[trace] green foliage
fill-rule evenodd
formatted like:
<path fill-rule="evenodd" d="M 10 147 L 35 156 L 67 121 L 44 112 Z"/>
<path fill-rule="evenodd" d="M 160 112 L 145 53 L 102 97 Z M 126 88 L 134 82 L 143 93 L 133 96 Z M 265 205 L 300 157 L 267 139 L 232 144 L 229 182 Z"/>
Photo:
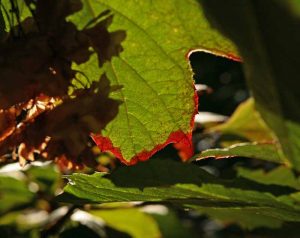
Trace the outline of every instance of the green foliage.
<path fill-rule="evenodd" d="M 300 116 L 298 105 L 300 98 L 297 81 L 299 61 L 299 50 L 298 43 L 300 40 L 299 28 L 300 24 L 300 18 L 291 13 L 288 2 L 284 1 L 262 1 L 244 0 L 237 3 L 234 1 L 228 1 L 220 3 L 219 1 L 206 1 L 201 1 L 211 22 L 223 33 L 230 38 L 236 43 L 245 62 L 245 69 L 250 87 L 256 102 L 256 106 L 269 126 L 276 134 L 282 146 L 284 152 L 292 164 L 296 169 L 300 169 L 299 154 L 300 156 L 300 144 L 299 140 L 300 132 L 300 125 L 299 127 Z"/>
<path fill-rule="evenodd" d="M 4 175 L 0 176 L 0 213 L 2 214 L 9 211 L 11 209 L 17 208 L 25 205 L 31 203 L 34 197 L 34 193 L 30 191 L 29 192 L 28 186 L 25 181 L 21 181 L 17 179 L 11 177 L 3 176 Z"/>
<path fill-rule="evenodd" d="M 209 128 L 209 131 L 213 131 L 220 132 L 223 134 L 235 134 L 239 136 L 243 137 L 251 141 L 271 142 L 275 140 L 274 139 L 272 133 L 265 124 L 260 115 L 256 110 L 255 105 L 253 98 L 251 98 L 246 101 L 240 104 L 234 113 L 229 119 L 226 123 L 221 124 L 211 128 Z"/>
<path fill-rule="evenodd" d="M 196 102 L 194 96 L 193 84 L 185 55 L 192 49 L 215 50 L 220 54 L 235 53 L 234 47 L 226 40 L 210 28 L 196 1 L 176 1 L 172 0 L 164 1 L 146 1 L 138 2 L 132 1 L 126 2 L 126 7 L 123 6 L 123 2 L 118 0 L 108 1 L 98 0 L 94 1 L 84 1 L 84 7 L 82 11 L 72 16 L 69 20 L 82 27 L 92 19 L 107 10 L 110 10 L 111 22 L 108 29 L 114 34 L 113 41 L 120 30 L 125 30 L 126 36 L 122 44 L 122 51 L 120 55 L 105 63 L 103 69 L 113 85 L 122 85 L 122 89 L 111 96 L 122 101 L 117 117 L 106 127 L 102 134 L 110 139 L 113 146 L 119 149 L 120 153 L 113 152 L 125 162 L 129 163 L 135 156 L 139 155 L 137 159 L 144 160 L 148 157 L 140 152 L 147 152 L 154 153 L 159 145 L 176 141 L 174 137 L 170 139 L 170 133 L 178 131 L 189 134 L 192 128 L 190 124 L 192 120 Z M 80 68 L 85 67 L 86 74 L 91 76 L 89 80 L 97 80 L 101 71 L 92 59 Z M 86 78 L 80 78 L 86 85 Z M 101 148 L 102 144 L 101 140 L 97 142 Z M 190 16 L 194 16 L 192 22 Z"/>
<path fill-rule="evenodd" d="M 266 187 L 243 179 L 225 180 L 218 179 L 197 167 L 193 165 L 184 165 L 177 162 L 157 160 L 153 160 L 133 167 L 124 167 L 117 170 L 107 177 L 102 174 L 97 173 L 92 175 L 74 174 L 68 177 L 69 182 L 65 189 L 65 193 L 58 197 L 59 201 L 77 203 L 101 203 L 134 201 L 155 202 L 162 202 L 173 203 L 185 207 L 195 209 L 223 220 L 240 223 L 249 228 L 253 228 L 268 225 L 272 227 L 279 227 L 283 221 L 299 222 L 300 218 L 297 211 L 297 207 L 290 196 L 295 192 L 284 189 L 285 183 L 278 187 Z M 245 210 L 251 218 L 238 219 L 243 215 L 239 213 Z M 254 220 L 252 215 L 256 217 Z"/>
<path fill-rule="evenodd" d="M 300 187 L 299 180 L 291 170 L 283 166 L 280 166 L 268 172 L 265 171 L 261 169 L 255 170 L 250 170 L 246 168 L 238 168 L 238 176 L 240 176 L 263 184 L 272 185 L 272 184 L 291 187 L 297 189 L 298 191 Z"/>
<path fill-rule="evenodd" d="M 0 12 L 0 42 L 5 35 L 5 20 L 1 11 Z"/>
<path fill-rule="evenodd" d="M 27 175 L 29 179 L 34 181 L 38 185 L 40 190 L 46 193 L 53 194 L 54 194 L 56 189 L 60 182 L 60 176 L 56 168 L 50 165 L 46 166 L 34 167 L 29 168 L 26 172 Z"/>
<path fill-rule="evenodd" d="M 276 145 L 271 143 L 239 143 L 241 144 L 236 144 L 226 148 L 222 149 L 210 149 L 203 151 L 198 155 L 195 156 L 195 159 L 203 159 L 213 157 L 219 159 L 226 158 L 239 157 L 243 157 L 263 160 L 276 163 L 284 163 L 281 158 L 280 154 Z"/>
<path fill-rule="evenodd" d="M 1 31 L 6 32 L 6 33 L 10 31 L 10 28 L 19 24 L 19 20 L 22 21 L 24 20 L 31 15 L 30 11 L 26 5 L 25 1 L 21 0 L 17 0 L 13 2 L 9 1 L 10 0 L 2 0 L 0 1 L 1 5 L 1 12 L 2 18 L 0 26 Z M 8 9 L 12 9 L 12 3 L 13 3 L 15 7 L 18 11 L 19 19 L 18 18 L 14 13 L 15 12 Z M 0 39 L 3 36 L 1 32 Z"/>
<path fill-rule="evenodd" d="M 158 226 L 153 218 L 149 215 L 138 210 L 134 208 L 125 208 L 121 209 L 104 210 L 106 209 L 96 211 L 98 210 L 90 211 L 93 216 L 99 217 L 105 221 L 107 225 L 117 230 L 128 233 L 134 238 L 143 238 L 141 237 L 149 238 L 160 237 L 161 235 Z"/>
<path fill-rule="evenodd" d="M 299 63 L 299 1 L 257 0 L 226 1 L 206 0 L 148 0 L 142 1 L 94 0 L 0 0 L 0 149 L 0 165 L 16 160 L 24 167 L 11 170 L 10 166 L 0 169 L 0 237 L 77 237 L 154 237 L 227 237 L 223 233 L 234 224 L 248 236 L 269 230 L 272 238 L 288 230 L 292 235 L 299 234 L 300 210 L 300 182 L 299 178 L 300 160 L 300 114 L 298 108 L 300 102 L 298 77 Z M 232 60 L 241 61 L 241 55 L 248 83 L 253 97 L 241 104 L 227 121 L 219 125 L 196 130 L 193 139 L 192 134 L 198 102 L 188 58 L 193 51 L 207 52 Z M 115 156 L 128 166 L 146 160 L 170 143 L 175 143 L 176 153 L 169 153 L 170 147 L 150 160 L 130 167 L 116 162 Z M 32 160 L 54 160 L 58 164 L 46 163 L 24 166 Z M 197 148 L 210 148 L 193 155 L 193 142 Z M 179 157 L 187 163 L 176 161 Z M 232 135 L 235 141 L 227 140 Z"/>

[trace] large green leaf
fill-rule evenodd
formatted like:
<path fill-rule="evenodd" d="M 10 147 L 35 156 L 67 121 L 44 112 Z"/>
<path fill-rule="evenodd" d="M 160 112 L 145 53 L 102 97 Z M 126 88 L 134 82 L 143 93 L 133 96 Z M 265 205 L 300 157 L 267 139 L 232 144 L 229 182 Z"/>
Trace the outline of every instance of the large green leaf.
<path fill-rule="evenodd" d="M 205 8 L 207 16 L 217 28 L 236 43 L 244 60 L 247 79 L 254 96 L 257 107 L 270 128 L 274 130 L 283 148 L 283 150 L 296 169 L 300 170 L 300 117 L 299 104 L 300 100 L 299 79 L 299 73 L 300 59 L 298 56 L 300 53 L 299 41 L 300 43 L 300 19 L 299 10 L 291 11 L 291 3 L 296 4 L 299 8 L 299 1 L 291 1 L 269 0 L 264 1 L 254 0 L 242 0 L 238 1 L 232 0 L 227 1 L 209 0 L 199 0 Z"/>
<path fill-rule="evenodd" d="M 126 34 L 125 40 L 122 41 L 121 46 L 112 46 L 106 53 L 109 59 L 104 63 L 102 70 L 98 68 L 97 57 L 93 56 L 87 64 L 73 66 L 80 71 L 84 71 L 90 81 L 98 80 L 100 74 L 105 72 L 112 84 L 124 86 L 121 90 L 112 96 L 123 101 L 119 109 L 119 114 L 107 127 L 101 136 L 94 137 L 95 141 L 102 150 L 110 150 L 125 163 L 131 164 L 139 160 L 144 160 L 169 143 L 183 141 L 186 145 L 190 146 L 191 133 L 197 100 L 194 91 L 193 83 L 186 55 L 193 48 L 205 50 L 211 50 L 220 55 L 229 57 L 237 52 L 231 43 L 209 27 L 198 4 L 195 0 L 168 0 L 164 1 L 156 0 L 137 1 L 133 0 L 126 1 L 126 8 L 124 1 L 118 0 L 85 0 L 83 10 L 70 17 L 70 21 L 82 28 L 89 22 L 91 26 L 95 23 L 89 21 L 99 15 L 99 21 L 109 25 L 109 30 L 112 35 L 109 42 L 119 41 L 125 37 L 121 32 Z M 79 79 L 85 84 L 87 83 L 86 77 L 78 75 Z M 113 57 L 114 53 L 122 51 L 118 57 Z"/>
<path fill-rule="evenodd" d="M 299 207 L 293 204 L 292 199 L 288 196 L 296 190 L 282 186 L 257 184 L 244 179 L 226 180 L 220 180 L 202 170 L 196 166 L 191 164 L 182 164 L 177 162 L 156 160 L 154 160 L 132 167 L 123 167 L 115 171 L 112 175 L 108 176 L 98 173 L 92 175 L 74 174 L 68 177 L 69 181 L 64 193 L 58 198 L 60 201 L 76 203 L 99 203 L 133 201 L 170 202 L 186 207 L 199 208 L 207 207 L 214 208 L 242 209 L 244 207 L 256 210 L 261 209 L 265 209 L 266 213 L 261 213 L 263 217 L 267 216 L 280 221 L 300 221 L 299 211 Z"/>

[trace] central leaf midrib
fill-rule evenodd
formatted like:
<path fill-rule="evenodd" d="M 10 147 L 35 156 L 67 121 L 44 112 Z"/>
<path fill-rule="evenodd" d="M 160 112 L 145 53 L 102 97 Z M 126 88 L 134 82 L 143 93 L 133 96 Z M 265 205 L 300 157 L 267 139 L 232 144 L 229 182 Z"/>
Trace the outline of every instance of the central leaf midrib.
<path fill-rule="evenodd" d="M 164 48 L 160 46 L 156 40 L 142 27 L 123 13 L 118 10 L 115 8 L 107 4 L 100 1 L 97 2 L 99 3 L 115 12 L 117 14 L 124 18 L 134 26 L 146 35 L 147 39 L 150 39 L 155 45 L 158 50 L 170 60 L 176 66 L 183 72 L 183 76 L 185 76 L 184 70 L 185 70 L 181 65 L 166 52 Z M 141 79 L 142 79 L 146 86 L 153 91 L 168 113 L 170 118 L 172 121 L 173 125 L 177 127 L 178 130 L 180 130 L 185 133 L 185 132 L 175 119 L 173 115 L 168 108 L 165 102 L 164 101 L 158 94 L 138 72 L 124 59 L 120 57 L 119 57 L 134 73 Z M 133 133 L 132 133 L 130 120 L 128 114 L 129 114 L 126 100 L 125 95 L 121 92 L 121 96 L 124 102 L 125 111 L 128 128 L 128 131 L 132 146 L 133 151 L 136 153 L 142 151 L 137 151 L 133 140 Z M 116 74 L 115 70 L 113 70 L 118 84 L 121 85 L 121 83 L 118 79 L 118 77 Z M 150 138 L 153 141 L 150 131 L 145 127 Z M 125 160 L 130 161 L 131 158 L 124 158 Z M 154 149 L 155 147 L 157 143 L 154 143 Z M 167 139 L 166 137 L 165 140 Z"/>
<path fill-rule="evenodd" d="M 129 137 L 131 141 L 132 147 L 134 154 L 136 154 L 137 153 L 133 139 L 133 135 L 131 129 L 130 123 L 128 115 L 128 108 L 126 98 L 123 93 L 122 89 L 119 90 L 119 91 L 124 104 L 127 123 Z M 114 74 L 116 81 L 119 86 L 121 86 L 117 75 L 113 65 L 112 63 L 108 64 L 111 66 L 112 72 Z M 126 160 L 127 160 L 127 158 L 123 158 Z"/>
<path fill-rule="evenodd" d="M 149 84 L 135 69 L 125 60 L 121 57 L 120 56 L 121 61 L 125 63 L 136 75 L 136 76 L 140 78 L 149 89 L 154 93 L 168 113 L 174 125 L 178 127 L 181 131 L 182 129 L 180 125 L 178 125 L 178 124 L 173 116 L 173 114 L 171 113 L 163 99 L 160 97 L 156 90 L 153 89 Z"/>

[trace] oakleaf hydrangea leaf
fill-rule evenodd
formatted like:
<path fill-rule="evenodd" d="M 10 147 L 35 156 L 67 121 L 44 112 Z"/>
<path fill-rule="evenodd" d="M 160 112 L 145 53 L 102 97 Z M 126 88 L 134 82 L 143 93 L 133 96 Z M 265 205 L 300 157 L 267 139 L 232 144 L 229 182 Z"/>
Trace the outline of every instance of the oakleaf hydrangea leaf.
<path fill-rule="evenodd" d="M 230 57 L 237 54 L 234 46 L 227 40 L 223 38 L 215 31 L 210 28 L 197 2 L 193 0 L 185 1 L 170 0 L 162 1 L 156 0 L 152 1 L 148 0 L 143 1 L 97 0 L 90 1 L 86 0 L 82 11 L 68 19 L 82 28 L 88 28 L 100 22 L 109 25 L 110 36 L 104 42 L 109 46 L 104 53 L 98 52 L 99 57 L 105 56 L 105 62 L 95 56 L 91 57 L 91 61 L 86 64 L 76 65 L 77 69 L 83 68 L 91 81 L 98 79 L 100 74 L 105 72 L 112 85 L 121 85 L 122 89 L 114 93 L 112 97 L 123 102 L 119 109 L 119 114 L 106 128 L 101 135 L 93 136 L 94 140 L 102 151 L 110 151 L 126 164 L 133 164 L 138 161 L 145 160 L 168 144 L 179 142 L 189 148 L 192 156 L 191 134 L 193 126 L 194 116 L 197 111 L 197 97 L 194 91 L 194 86 L 187 58 L 188 52 L 193 49 L 212 50 L 217 54 Z M 86 78 L 78 74 L 78 79 L 86 84 Z"/>

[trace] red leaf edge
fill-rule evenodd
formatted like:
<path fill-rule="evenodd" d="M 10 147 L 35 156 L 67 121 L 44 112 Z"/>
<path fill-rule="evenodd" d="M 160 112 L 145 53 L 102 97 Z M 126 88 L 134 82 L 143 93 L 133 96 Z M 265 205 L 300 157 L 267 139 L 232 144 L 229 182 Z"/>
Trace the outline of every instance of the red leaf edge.
<path fill-rule="evenodd" d="M 145 161 L 149 159 L 153 155 L 157 152 L 165 147 L 169 144 L 174 143 L 179 143 L 185 146 L 185 150 L 187 154 L 192 156 L 194 153 L 194 149 L 192 141 L 192 133 L 194 126 L 194 120 L 195 116 L 198 112 L 198 96 L 193 83 L 195 109 L 193 113 L 192 117 L 190 121 L 190 127 L 189 131 L 185 134 L 182 130 L 174 131 L 176 132 L 171 132 L 168 138 L 164 143 L 156 145 L 151 151 L 144 150 L 135 155 L 130 161 L 125 160 L 119 147 L 114 146 L 111 140 L 107 137 L 100 135 L 92 135 L 92 138 L 102 152 L 108 151 L 112 153 L 122 162 L 127 165 L 133 165 L 140 161 Z M 186 158 L 186 160 L 188 159 L 190 158 Z"/>
<path fill-rule="evenodd" d="M 194 147 L 192 141 L 192 133 L 194 126 L 194 121 L 195 117 L 198 112 L 198 95 L 196 91 L 194 83 L 193 82 L 194 98 L 194 111 L 190 121 L 190 127 L 189 132 L 185 133 L 181 130 L 171 132 L 168 138 L 164 143 L 156 145 L 153 149 L 149 151 L 145 150 L 141 151 L 128 161 L 123 157 L 121 150 L 119 147 L 114 146 L 110 138 L 99 135 L 92 134 L 91 137 L 102 152 L 110 152 L 123 163 L 127 165 L 133 165 L 140 161 L 145 161 L 149 159 L 153 155 L 157 152 L 165 147 L 169 144 L 176 143 L 179 150 L 180 155 L 183 161 L 186 161 L 194 155 Z M 189 62 L 189 57 L 193 52 L 200 51 L 208 53 L 227 58 L 231 60 L 242 62 L 241 58 L 233 53 L 225 53 L 220 51 L 207 49 L 191 49 L 186 53 L 186 58 Z"/>

